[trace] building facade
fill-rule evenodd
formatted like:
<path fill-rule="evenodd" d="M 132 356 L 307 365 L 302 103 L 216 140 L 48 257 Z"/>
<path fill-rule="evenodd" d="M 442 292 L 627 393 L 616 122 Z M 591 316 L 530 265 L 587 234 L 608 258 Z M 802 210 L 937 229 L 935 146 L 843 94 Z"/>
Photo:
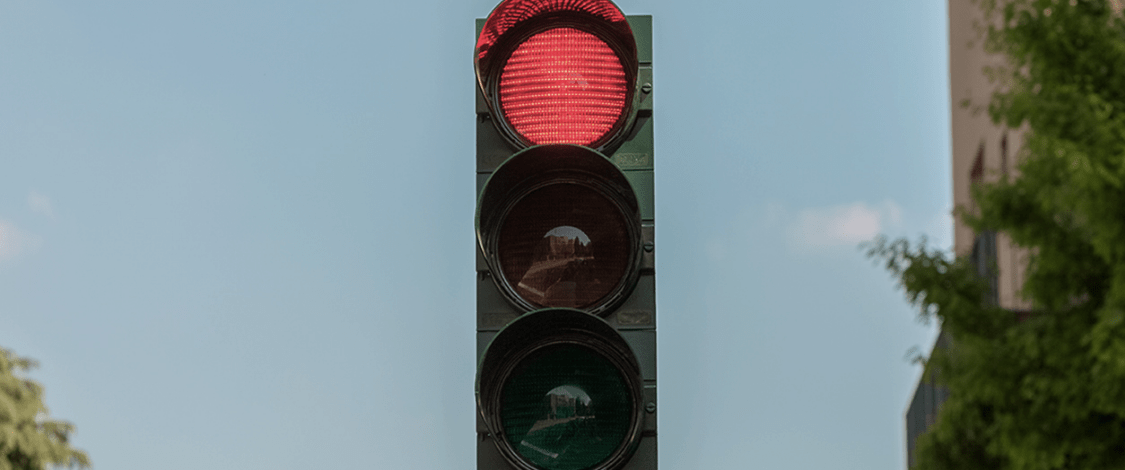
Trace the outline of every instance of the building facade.
<path fill-rule="evenodd" d="M 1001 85 L 991 82 L 985 71 L 988 66 L 1003 65 L 1003 57 L 984 52 L 982 34 L 987 24 L 980 6 L 981 0 L 947 0 L 949 27 L 949 67 L 951 110 L 951 158 L 954 207 L 970 211 L 975 210 L 971 195 L 973 184 L 1018 177 L 1016 160 L 1028 129 L 1026 125 L 1016 129 L 993 124 L 986 109 L 992 95 Z M 958 218 L 954 220 L 954 251 L 957 256 L 968 256 L 976 266 L 978 273 L 989 280 L 991 289 L 985 301 L 1028 316 L 1032 305 L 1020 295 L 1028 260 L 1028 252 L 1014 245 L 1005 234 L 988 231 L 976 232 Z M 941 405 L 951 393 L 936 384 L 924 373 L 916 388 L 906 414 L 907 446 L 907 467 L 913 467 L 916 461 L 915 440 L 936 422 Z M 951 338 L 943 331 L 935 342 L 934 349 L 951 347 Z M 1106 0 L 1116 15 L 1122 15 L 1124 0 Z"/>
<path fill-rule="evenodd" d="M 985 71 L 986 67 L 1001 65 L 1004 58 L 984 52 L 982 32 L 985 19 L 978 0 L 948 0 L 950 97 L 951 103 L 951 158 L 954 207 L 972 211 L 971 187 L 976 183 L 996 181 L 1003 177 L 1017 177 L 1016 158 L 1027 128 L 1011 129 L 993 123 L 987 112 L 987 104 L 998 85 L 989 81 Z M 953 238 L 955 255 L 970 257 L 980 274 L 988 279 L 991 286 L 987 301 L 1012 310 L 1030 310 L 1030 304 L 1020 296 L 1028 252 L 1013 245 L 1005 234 L 988 231 L 978 233 L 955 216 Z M 949 391 L 937 385 L 925 373 L 918 383 L 906 414 L 907 448 L 907 467 L 915 465 L 915 442 L 935 421 L 941 405 L 949 395 Z M 934 344 L 935 349 L 949 347 L 950 339 L 943 331 Z"/>

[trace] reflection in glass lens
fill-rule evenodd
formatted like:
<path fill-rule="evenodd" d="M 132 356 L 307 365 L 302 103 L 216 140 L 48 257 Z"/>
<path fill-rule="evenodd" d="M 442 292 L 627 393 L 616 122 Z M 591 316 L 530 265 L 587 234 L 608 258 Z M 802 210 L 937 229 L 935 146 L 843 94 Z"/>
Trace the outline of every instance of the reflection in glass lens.
<path fill-rule="evenodd" d="M 519 295 L 530 303 L 543 307 L 587 308 L 593 306 L 619 285 L 628 270 L 630 244 L 624 216 L 608 198 L 588 187 L 576 184 L 554 184 L 535 190 L 519 201 L 507 215 L 501 229 L 498 248 L 503 274 Z"/>
<path fill-rule="evenodd" d="M 632 409 L 627 386 L 620 373 L 607 359 L 587 348 L 570 344 L 558 344 L 539 350 L 520 363 L 506 382 L 503 389 L 501 419 L 507 438 L 514 449 L 527 460 L 547 470 L 586 469 L 608 458 L 618 447 L 628 434 Z"/>

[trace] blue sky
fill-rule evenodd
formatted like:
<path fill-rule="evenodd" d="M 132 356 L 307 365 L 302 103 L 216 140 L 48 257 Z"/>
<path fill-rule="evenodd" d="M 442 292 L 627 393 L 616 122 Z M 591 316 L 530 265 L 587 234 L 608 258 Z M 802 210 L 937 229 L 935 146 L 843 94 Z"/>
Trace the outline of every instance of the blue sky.
<path fill-rule="evenodd" d="M 31 377 L 45 385 L 51 416 L 76 423 L 75 445 L 86 450 L 98 469 L 474 468 L 475 285 L 474 280 L 474 18 L 488 16 L 496 0 L 381 2 L 102 2 L 0 0 L 0 345 L 42 362 Z M 947 9 L 939 0 L 831 2 L 621 1 L 624 13 L 654 16 L 660 451 L 661 468 L 904 469 L 904 413 L 920 369 L 903 359 L 910 347 L 930 348 L 937 326 L 919 324 L 889 275 L 855 247 L 879 233 L 951 245 Z"/>

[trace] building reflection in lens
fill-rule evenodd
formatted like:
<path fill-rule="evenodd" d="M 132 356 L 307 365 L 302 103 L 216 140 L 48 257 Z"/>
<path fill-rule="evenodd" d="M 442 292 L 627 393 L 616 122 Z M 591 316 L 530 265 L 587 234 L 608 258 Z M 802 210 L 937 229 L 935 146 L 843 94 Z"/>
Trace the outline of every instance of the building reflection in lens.
<path fill-rule="evenodd" d="M 545 395 L 545 414 L 531 426 L 521 443 L 521 447 L 548 458 L 555 459 L 559 458 L 559 453 L 551 450 L 564 450 L 595 433 L 588 430 L 585 421 L 595 419 L 591 398 L 587 392 L 573 385 L 563 385 L 554 388 Z"/>
<path fill-rule="evenodd" d="M 521 294 L 543 305 L 568 306 L 577 306 L 579 302 L 578 288 L 601 284 L 592 268 L 593 254 L 590 237 L 584 231 L 572 226 L 558 226 L 546 233 L 536 250 L 530 266 L 517 285 Z"/>

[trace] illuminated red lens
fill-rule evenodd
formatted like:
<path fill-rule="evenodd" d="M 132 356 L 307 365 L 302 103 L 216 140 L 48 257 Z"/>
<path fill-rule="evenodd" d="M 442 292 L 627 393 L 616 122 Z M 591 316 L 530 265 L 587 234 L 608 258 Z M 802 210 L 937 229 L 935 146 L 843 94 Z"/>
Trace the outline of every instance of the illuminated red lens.
<path fill-rule="evenodd" d="M 606 42 L 594 35 L 574 28 L 562 27 L 547 30 L 531 36 L 516 48 L 503 68 L 499 84 L 500 103 L 504 115 L 515 131 L 534 144 L 563 143 L 589 145 L 596 143 L 612 130 L 624 111 L 627 92 L 626 74 L 620 59 Z"/>

